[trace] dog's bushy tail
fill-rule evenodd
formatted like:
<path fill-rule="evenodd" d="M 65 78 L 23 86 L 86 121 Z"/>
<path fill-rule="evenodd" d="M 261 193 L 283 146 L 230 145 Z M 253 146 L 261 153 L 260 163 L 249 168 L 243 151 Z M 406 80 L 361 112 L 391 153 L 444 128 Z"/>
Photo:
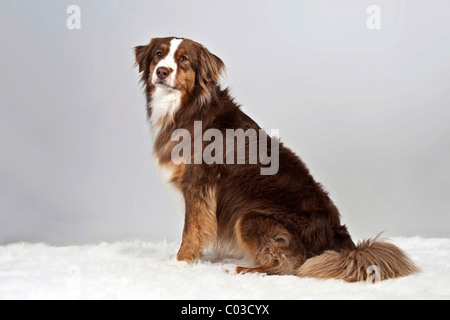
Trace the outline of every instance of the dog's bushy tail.
<path fill-rule="evenodd" d="M 298 276 L 304 277 L 325 278 L 332 278 L 344 280 L 348 282 L 365 281 L 378 281 L 410 275 L 419 272 L 419 269 L 402 250 L 392 243 L 380 240 L 376 238 L 363 241 L 358 244 L 355 250 L 331 251 L 327 251 L 320 255 L 309 259 L 298 269 Z"/>

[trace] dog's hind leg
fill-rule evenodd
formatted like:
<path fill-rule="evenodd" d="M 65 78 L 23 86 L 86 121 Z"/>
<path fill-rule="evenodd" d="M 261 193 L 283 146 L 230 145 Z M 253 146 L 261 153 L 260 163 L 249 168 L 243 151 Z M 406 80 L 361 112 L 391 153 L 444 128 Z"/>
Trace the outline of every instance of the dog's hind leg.
<path fill-rule="evenodd" d="M 236 273 L 256 272 L 269 274 L 273 275 L 278 274 L 295 274 L 297 269 L 305 260 L 302 256 L 295 253 L 292 245 L 294 241 L 290 232 L 281 224 L 274 219 L 267 215 L 261 214 L 249 214 L 240 219 L 236 227 L 237 237 L 240 244 L 258 263 L 258 267 L 236 267 Z"/>

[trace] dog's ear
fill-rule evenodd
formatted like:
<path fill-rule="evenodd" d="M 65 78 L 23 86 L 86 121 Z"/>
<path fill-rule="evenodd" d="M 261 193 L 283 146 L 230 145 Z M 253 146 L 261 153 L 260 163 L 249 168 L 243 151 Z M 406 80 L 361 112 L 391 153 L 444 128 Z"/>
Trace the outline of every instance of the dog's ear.
<path fill-rule="evenodd" d="M 145 83 L 147 80 L 150 74 L 150 66 L 152 58 L 152 52 L 155 45 L 157 38 L 153 38 L 148 45 L 136 46 L 134 49 L 136 59 L 135 66 L 139 66 L 139 73 L 143 72 L 141 79 L 141 81 Z"/>
<path fill-rule="evenodd" d="M 147 56 L 148 46 L 149 45 L 144 45 L 140 46 L 137 46 L 134 48 L 136 60 L 135 66 L 139 66 L 139 72 L 141 72 L 144 70 L 145 66 L 145 61 Z"/>
<path fill-rule="evenodd" d="M 197 81 L 202 87 L 206 89 L 210 85 L 217 85 L 219 81 L 221 75 L 225 68 L 223 61 L 204 47 L 202 45 L 199 50 L 197 77 Z"/>

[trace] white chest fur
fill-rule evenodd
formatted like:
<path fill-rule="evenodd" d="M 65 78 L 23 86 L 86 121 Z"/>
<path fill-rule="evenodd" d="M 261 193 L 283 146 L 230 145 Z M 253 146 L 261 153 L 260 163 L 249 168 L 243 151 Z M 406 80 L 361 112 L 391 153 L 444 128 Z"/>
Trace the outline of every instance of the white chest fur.
<path fill-rule="evenodd" d="M 154 136 L 155 141 L 167 121 L 172 121 L 174 114 L 180 105 L 181 93 L 177 90 L 157 86 L 149 106 L 152 108 L 151 116 L 149 120 Z M 154 153 L 154 160 L 162 179 L 166 182 L 170 181 L 173 175 L 173 168 L 170 166 L 162 166 L 159 161 L 158 154 Z"/>
<path fill-rule="evenodd" d="M 156 86 L 156 90 L 152 95 L 152 99 L 150 103 L 150 106 L 152 110 L 150 119 L 149 120 L 155 140 L 167 121 L 173 121 L 174 114 L 180 106 L 181 98 L 181 92 L 167 87 Z M 174 186 L 171 182 L 174 173 L 172 166 L 167 166 L 161 165 L 157 154 L 154 154 L 153 158 L 157 168 L 157 172 L 167 188 L 177 201 L 178 205 L 178 209 L 182 209 L 184 206 L 183 196 L 179 189 Z"/>
<path fill-rule="evenodd" d="M 155 139 L 164 125 L 165 121 L 172 121 L 174 115 L 176 111 L 179 107 L 181 102 L 181 92 L 172 88 L 166 87 L 157 86 L 155 92 L 152 94 L 152 98 L 150 104 L 151 110 L 150 124 L 154 133 Z"/>

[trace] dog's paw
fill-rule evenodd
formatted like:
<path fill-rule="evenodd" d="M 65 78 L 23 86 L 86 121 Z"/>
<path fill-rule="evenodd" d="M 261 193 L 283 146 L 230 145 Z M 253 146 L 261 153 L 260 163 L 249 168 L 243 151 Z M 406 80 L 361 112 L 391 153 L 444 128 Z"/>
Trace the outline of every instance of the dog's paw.
<path fill-rule="evenodd" d="M 187 268 L 192 266 L 192 263 L 190 263 L 186 261 L 181 261 L 176 258 L 176 256 L 172 258 L 170 262 L 170 265 L 174 266 L 178 268 Z"/>
<path fill-rule="evenodd" d="M 224 269 L 225 273 L 226 273 L 230 275 L 237 275 L 238 273 L 236 267 L 229 267 Z"/>
<path fill-rule="evenodd" d="M 186 262 L 190 264 L 194 263 L 196 260 L 200 258 L 200 253 L 198 252 L 193 252 L 189 250 L 185 250 L 185 248 L 181 247 L 176 256 L 177 261 L 182 261 Z"/>

